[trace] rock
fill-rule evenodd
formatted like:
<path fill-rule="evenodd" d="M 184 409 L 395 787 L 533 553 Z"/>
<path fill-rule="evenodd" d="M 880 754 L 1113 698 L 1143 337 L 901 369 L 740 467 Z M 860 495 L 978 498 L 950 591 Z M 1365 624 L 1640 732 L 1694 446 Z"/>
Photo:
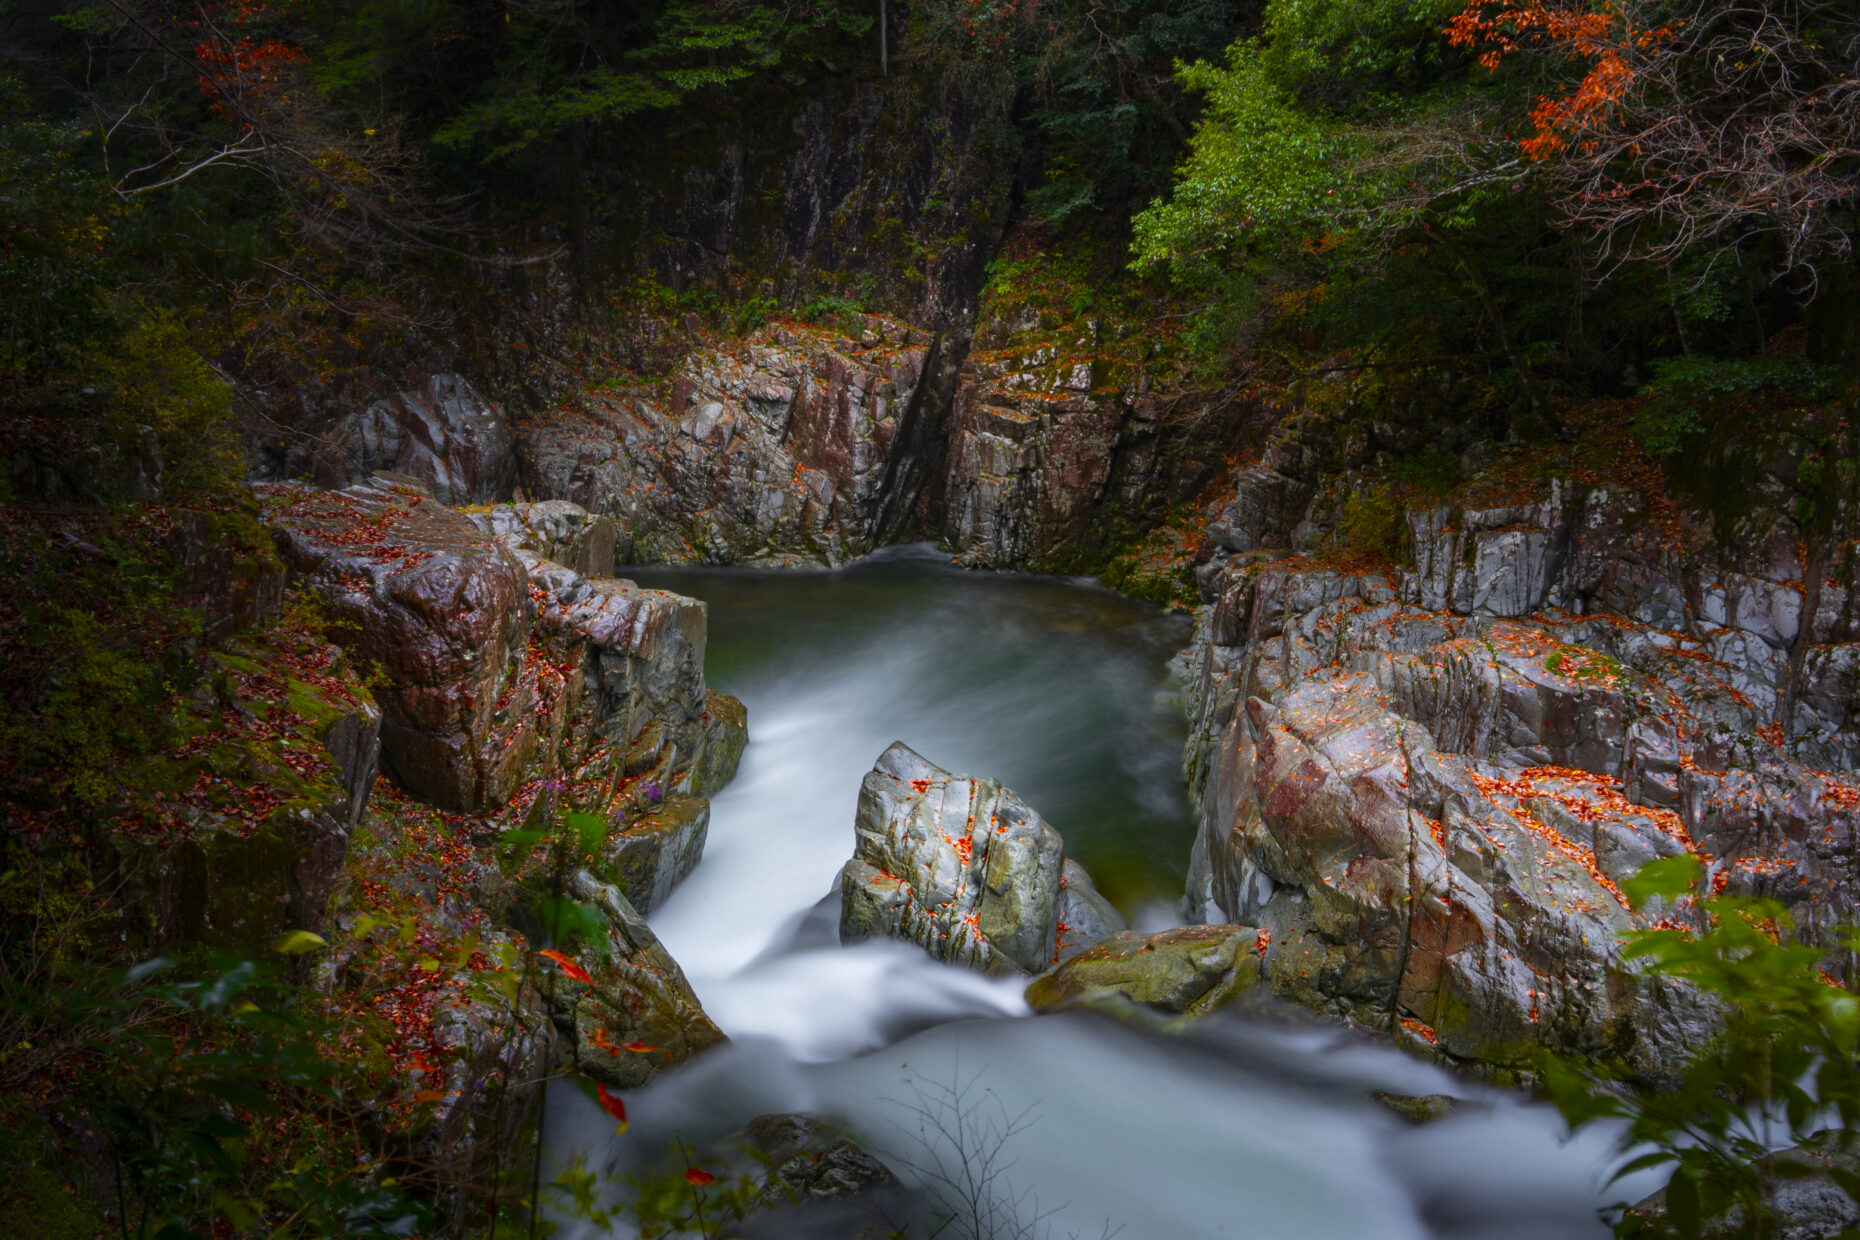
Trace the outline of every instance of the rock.
<path fill-rule="evenodd" d="M 741 701 L 732 695 L 712 692 L 707 694 L 702 718 L 704 738 L 700 756 L 695 765 L 690 787 L 698 794 L 707 796 L 722 788 L 734 777 L 748 741 L 746 709 Z"/>
<path fill-rule="evenodd" d="M 524 568 L 495 540 L 409 482 L 387 478 L 340 492 L 323 492 L 287 483 L 262 488 L 266 519 L 292 572 L 312 583 L 329 602 L 344 649 L 379 670 L 383 767 L 408 792 L 447 809 L 462 811 L 501 804 L 517 788 L 529 764 L 551 745 L 551 708 L 566 690 L 561 673 L 530 654 L 531 604 Z"/>
<path fill-rule="evenodd" d="M 890 323 L 866 346 L 829 330 L 785 322 L 749 338 L 692 353 L 671 383 L 606 387 L 587 391 L 575 407 L 556 408 L 523 423 L 519 446 L 530 491 L 613 517 L 630 531 L 632 556 L 646 562 L 841 563 L 882 543 L 888 480 L 910 469 L 900 428 L 918 401 L 933 349 L 927 335 Z"/>
<path fill-rule="evenodd" d="M 508 497 L 517 476 L 513 435 L 500 407 L 484 399 L 464 376 L 442 371 L 414 388 L 375 400 L 337 423 L 331 435 L 345 447 L 346 482 L 362 481 L 385 469 L 419 480 L 437 499 L 450 504 L 481 503 Z"/>
<path fill-rule="evenodd" d="M 1073 860 L 1066 859 L 1062 868 L 1057 918 L 1057 959 L 1062 962 L 1111 935 L 1129 929 L 1127 921 L 1096 889 L 1086 871 Z"/>
<path fill-rule="evenodd" d="M 1121 426 L 1129 410 L 1128 394 L 1115 383 L 1095 384 L 1090 360 L 1066 355 L 1049 343 L 969 355 L 948 416 L 949 438 L 943 541 L 972 561 L 999 567 L 1038 563 L 1048 551 L 1077 533 L 1081 521 L 1106 492 Z"/>
<path fill-rule="evenodd" d="M 952 774 L 933 765 L 900 742 L 887 749 L 862 785 L 857 816 L 855 854 L 841 874 L 843 943 L 880 935 L 916 942 L 938 958 L 995 973 L 1039 971 L 1057 958 L 1062 843 L 1058 834 L 1019 798 L 993 781 Z"/>
<path fill-rule="evenodd" d="M 180 601 L 199 610 L 209 640 L 225 638 L 273 620 L 282 610 L 287 578 L 285 567 L 264 529 L 243 510 L 230 515 L 197 510 L 171 510 L 174 529 L 169 548 L 183 576 L 178 591 Z"/>
<path fill-rule="evenodd" d="M 1782 898 L 1812 942 L 1855 915 L 1855 894 L 1832 858 L 1850 847 L 1860 789 L 1780 753 L 1769 724 L 1786 694 L 1787 595 L 1737 584 L 1706 592 L 1631 496 L 1550 484 L 1541 500 L 1501 507 L 1422 510 L 1409 515 L 1417 565 L 1391 590 L 1386 576 L 1263 551 L 1229 556 L 1204 573 L 1195 647 L 1182 658 L 1193 724 L 1184 762 L 1203 814 L 1186 887 L 1191 912 L 1205 922 L 1258 924 L 1268 935 L 1263 975 L 1275 994 L 1377 1029 L 1397 1019 L 1404 1037 L 1452 1058 L 1507 1063 L 1518 1046 L 1537 1041 L 1578 1053 L 1621 1054 L 1657 1081 L 1714 1027 L 1715 1013 L 1684 988 L 1642 977 L 1616 940 L 1648 920 L 1627 907 L 1620 885 L 1647 861 L 1692 850 L 1708 855 L 1726 888 Z M 1802 750 L 1837 748 L 1848 706 L 1811 684 Z M 1820 685 L 1841 683 L 1839 647 L 1815 648 Z M 1600 603 L 1628 614 L 1588 614 Z"/>
<path fill-rule="evenodd" d="M 690 874 L 702 856 L 709 820 L 709 801 L 701 797 L 666 795 L 656 809 L 620 826 L 608 839 L 603 857 L 603 873 L 622 887 L 635 909 L 643 916 L 662 903 L 674 887 Z"/>
<path fill-rule="evenodd" d="M 570 1040 L 575 1069 L 614 1088 L 638 1088 L 663 1071 L 727 1040 L 704 1013 L 684 974 L 623 893 L 584 870 L 572 875 L 567 892 L 572 899 L 595 904 L 607 923 L 607 942 L 580 947 L 574 958 L 593 980 L 584 983 L 551 968 L 543 985 L 553 1020 Z"/>
<path fill-rule="evenodd" d="M 1257 983 L 1261 974 L 1258 930 L 1247 925 L 1205 925 L 1179 928 L 1149 935 L 1119 931 L 1033 980 L 1026 989 L 1027 1002 L 1037 1011 L 1050 1011 L 1094 994 L 1113 993 L 1174 1013 L 1200 1016 L 1227 1004 Z"/>
<path fill-rule="evenodd" d="M 1774 1180 L 1769 1234 L 1794 1240 L 1834 1240 L 1860 1225 L 1860 1204 L 1834 1179 L 1836 1174 L 1849 1177 L 1860 1174 L 1860 1156 L 1840 1149 L 1840 1134 L 1815 1133 L 1816 1147 L 1780 1150 L 1758 1160 L 1787 1170 Z M 1748 1236 L 1754 1232 L 1742 1206 L 1734 1205 L 1719 1215 L 1703 1220 L 1696 1235 L 1702 1238 Z M 1666 1212 L 1666 1193 L 1664 1189 L 1641 1200 L 1629 1210 L 1630 1216 L 1663 1216 Z"/>
<path fill-rule="evenodd" d="M 1372 1091 L 1370 1097 L 1409 1122 L 1418 1126 L 1433 1123 L 1446 1118 L 1462 1110 L 1465 1105 L 1463 1100 L 1447 1094 L 1433 1094 L 1416 1096 L 1397 1094 L 1381 1091 Z"/>
<path fill-rule="evenodd" d="M 767 1114 L 752 1119 L 730 1145 L 751 1149 L 767 1169 L 763 1199 L 771 1206 L 853 1197 L 876 1190 L 896 1187 L 900 1182 L 886 1165 L 852 1141 L 811 1116 L 795 1114 Z"/>
<path fill-rule="evenodd" d="M 376 775 L 381 717 L 365 689 L 331 657 L 286 660 L 279 651 L 255 642 L 242 642 L 212 657 L 216 675 L 195 692 L 196 706 L 219 709 L 218 725 L 142 776 L 169 786 L 171 821 L 151 839 L 130 825 L 121 846 L 149 876 L 153 946 L 191 940 L 256 952 L 289 930 L 318 930 Z"/>
<path fill-rule="evenodd" d="M 617 529 L 612 517 L 594 515 L 567 501 L 555 500 L 536 503 L 501 504 L 465 514 L 481 529 L 499 538 L 511 549 L 557 563 L 586 579 L 612 578 L 616 561 Z"/>

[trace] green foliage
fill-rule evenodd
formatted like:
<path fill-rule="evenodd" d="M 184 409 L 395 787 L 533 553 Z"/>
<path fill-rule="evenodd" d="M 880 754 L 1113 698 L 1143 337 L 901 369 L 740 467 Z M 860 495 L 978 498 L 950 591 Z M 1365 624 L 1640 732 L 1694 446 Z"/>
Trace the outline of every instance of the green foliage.
<path fill-rule="evenodd" d="M 1405 485 L 1426 495 L 1443 496 L 1452 491 L 1461 481 L 1463 471 L 1460 457 L 1453 453 L 1435 449 L 1426 449 L 1399 459 L 1391 465 L 1391 473 Z"/>
<path fill-rule="evenodd" d="M 1743 1220 L 1735 1234 L 1768 1239 L 1777 1234 L 1773 1198 L 1780 1181 L 1807 1173 L 1803 1166 L 1765 1156 L 1783 1144 L 1807 1151 L 1852 1152 L 1851 1132 L 1860 1121 L 1860 1000 L 1820 974 L 1822 950 L 1795 941 L 1787 911 L 1777 901 L 1698 894 L 1701 863 L 1690 855 L 1654 862 L 1623 886 L 1632 899 L 1692 903 L 1704 928 L 1643 930 L 1629 937 L 1626 956 L 1643 962 L 1648 975 L 1690 984 L 1719 1014 L 1719 1032 L 1688 1059 L 1676 1082 L 1654 1091 L 1628 1085 L 1626 1067 L 1547 1055 L 1541 1066 L 1545 1090 L 1573 1127 L 1601 1120 L 1625 1121 L 1620 1148 L 1633 1153 L 1616 1175 L 1648 1168 L 1671 1168 L 1664 1216 L 1626 1215 L 1616 1229 L 1621 1236 L 1696 1237 L 1734 1213 Z M 1860 1199 L 1860 1177 L 1836 1160 L 1827 1175 Z"/>
<path fill-rule="evenodd" d="M 1401 490 L 1388 483 L 1356 487 L 1345 501 L 1338 533 L 1343 548 L 1360 556 L 1391 563 L 1401 558 L 1407 537 L 1406 508 Z"/>
<path fill-rule="evenodd" d="M 86 134 L 78 125 L 42 119 L 34 112 L 22 80 L 10 73 L 0 75 L 0 221 L 0 346 L 0 383 L 33 381 L 58 360 L 62 349 L 105 328 L 109 318 L 104 297 L 110 266 L 104 249 L 112 214 L 99 184 L 78 155 Z"/>
<path fill-rule="evenodd" d="M 275 1001 L 285 977 L 276 966 L 235 957 L 214 957 L 194 976 L 162 957 L 113 975 L 74 967 L 54 990 L 9 999 L 7 1016 L 25 1020 L 36 1039 L 58 1045 L 64 1070 L 79 1078 L 62 1122 L 92 1130 L 102 1144 L 121 1232 L 145 1240 L 200 1240 L 206 1236 L 258 1231 L 277 1237 L 353 1237 L 377 1240 L 414 1235 L 430 1223 L 430 1212 L 365 1167 L 277 1166 L 256 1155 L 262 1125 L 313 1099 L 337 1098 L 337 1070 L 319 1054 L 320 1029 Z"/>
<path fill-rule="evenodd" d="M 1633 422 L 1634 434 L 1648 451 L 1659 456 L 1675 456 L 1691 438 L 1707 430 L 1740 397 L 1771 391 L 1805 403 L 1829 398 L 1834 392 L 1833 371 L 1797 355 L 1722 359 L 1700 355 L 1684 355 L 1655 361 L 1653 379 L 1642 388 L 1643 403 Z"/>
<path fill-rule="evenodd" d="M 119 340 L 92 348 L 82 360 L 82 370 L 95 386 L 96 398 L 104 403 L 102 423 L 107 435 L 129 452 L 143 427 L 153 432 L 160 447 L 164 491 L 182 493 L 223 488 L 242 474 L 245 461 L 231 413 L 232 385 L 201 357 L 179 316 L 169 311 L 153 310 Z"/>
<path fill-rule="evenodd" d="M 1171 262 L 1188 271 L 1215 260 L 1245 240 L 1295 245 L 1301 232 L 1338 213 L 1361 193 L 1351 170 L 1360 148 L 1347 131 L 1297 109 L 1268 71 L 1257 42 L 1234 44 L 1225 69 L 1200 61 L 1181 70 L 1184 87 L 1204 93 L 1207 109 L 1191 140 L 1172 199 L 1152 205 L 1133 221 L 1138 264 L 1149 267 Z"/>
<path fill-rule="evenodd" d="M 104 296 L 110 268 L 104 245 L 112 215 L 98 183 L 78 156 L 85 134 L 79 126 L 37 118 L 19 77 L 0 73 L 0 218 L 7 222 L 0 229 L 0 384 L 29 382 L 40 377 L 66 347 L 106 328 L 109 318 Z"/>
<path fill-rule="evenodd" d="M 1024 33 L 1016 70 L 1035 101 L 1029 117 L 1041 160 L 1040 181 L 1027 193 L 1026 212 L 1074 235 L 1106 234 L 1121 245 L 1128 216 L 1167 188 L 1173 160 L 1196 109 L 1193 98 L 1173 77 L 1177 62 L 1198 60 L 1229 42 L 1237 31 L 1235 9 L 1216 0 L 1092 0 L 1091 4 L 1061 3 L 1038 6 Z"/>
<path fill-rule="evenodd" d="M 1369 97 L 1397 90 L 1409 92 L 1426 87 L 1457 59 L 1448 49 L 1441 34 L 1448 20 L 1464 8 L 1462 0 L 1273 0 L 1265 10 L 1261 40 L 1263 66 L 1270 80 L 1309 107 L 1338 112 Z"/>
<path fill-rule="evenodd" d="M 754 1214 L 793 1197 L 791 1189 L 774 1177 L 744 1173 L 731 1174 L 729 1168 L 712 1160 L 715 1172 L 704 1169 L 704 1160 L 693 1159 L 683 1140 L 675 1137 L 659 1165 L 628 1174 L 619 1202 L 609 1202 L 602 1192 L 602 1182 L 577 1156 L 547 1188 L 564 1213 L 609 1232 L 624 1221 L 641 1240 L 658 1240 L 686 1236 L 718 1237 L 733 1234 L 733 1227 Z"/>
<path fill-rule="evenodd" d="M 321 10 L 327 40 L 315 74 L 323 90 L 360 108 L 377 107 L 383 98 L 423 119 L 438 147 L 469 148 L 493 160 L 504 160 L 538 146 L 571 126 L 610 126 L 638 115 L 680 108 L 694 98 L 717 97 L 751 80 L 810 66 L 869 34 L 875 17 L 865 6 L 824 0 L 797 5 L 680 0 L 588 10 L 511 9 L 491 28 L 471 9 L 453 4 L 381 0 L 353 7 L 330 5 Z"/>

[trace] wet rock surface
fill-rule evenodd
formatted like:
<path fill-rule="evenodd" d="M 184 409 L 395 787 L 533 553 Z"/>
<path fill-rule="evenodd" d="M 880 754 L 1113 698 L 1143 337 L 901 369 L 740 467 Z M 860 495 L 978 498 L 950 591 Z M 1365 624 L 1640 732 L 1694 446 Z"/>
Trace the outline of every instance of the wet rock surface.
<path fill-rule="evenodd" d="M 934 335 L 890 320 L 864 316 L 857 336 L 799 324 L 782 324 L 759 336 L 695 351 L 667 383 L 592 389 L 577 408 L 559 408 L 526 422 L 519 432 L 525 484 L 532 493 L 570 501 L 618 521 L 625 555 L 644 562 L 836 564 L 876 548 L 886 534 L 888 483 L 912 467 L 901 431 L 927 393 L 924 380 L 935 351 Z"/>
<path fill-rule="evenodd" d="M 1150 935 L 1124 931 L 1112 934 L 1035 979 L 1027 988 L 1027 1002 L 1036 1011 L 1050 1011 L 1093 996 L 1113 994 L 1172 1013 L 1200 1016 L 1226 1005 L 1259 982 L 1262 935 L 1254 926 L 1187 926 Z"/>
<path fill-rule="evenodd" d="M 899 743 L 889 747 L 863 781 L 857 814 L 855 854 L 841 873 L 841 942 L 850 943 L 873 937 L 894 937 L 917 943 L 939 959 L 997 974 L 1040 971 L 1059 958 L 1061 906 L 1087 908 L 1108 933 L 1114 915 L 1076 865 L 1068 876 L 1069 900 L 1062 891 L 1063 844 L 1057 832 L 1018 797 L 994 781 L 951 774 Z M 1075 948 L 1087 922 L 1083 921 L 1065 945 Z"/>
<path fill-rule="evenodd" d="M 1620 957 L 1620 936 L 1674 911 L 1631 908 L 1620 886 L 1648 860 L 1690 852 L 1703 857 L 1715 888 L 1782 899 L 1810 941 L 1856 915 L 1850 855 L 1860 822 L 1859 731 L 1844 676 L 1853 657 L 1851 604 L 1840 586 L 1826 585 L 1807 624 L 1797 550 L 1773 546 L 1764 578 L 1751 548 L 1720 553 L 1685 541 L 1683 522 L 1635 493 L 1548 479 L 1496 503 L 1424 506 L 1407 513 L 1407 564 L 1375 568 L 1295 553 L 1293 544 L 1324 545 L 1325 499 L 1313 489 L 1304 516 L 1283 461 L 1239 470 L 1233 494 L 1211 506 L 1212 557 L 1198 575 L 1205 601 L 1184 667 L 1193 699 L 1186 769 L 1202 815 L 1186 892 L 1192 916 L 1213 923 L 1247 922 L 1262 929 L 1263 978 L 1273 993 L 1463 1060 L 1505 1064 L 1529 1043 L 1626 1058 L 1656 1078 L 1711 1029 L 1711 1015 L 1680 988 L 1646 979 Z"/>
<path fill-rule="evenodd" d="M 705 1014 L 682 971 L 623 893 L 585 870 L 572 875 L 567 894 L 598 909 L 605 926 L 605 941 L 584 946 L 575 956 L 587 980 L 571 976 L 567 970 L 550 970 L 542 989 L 554 1025 L 570 1040 L 569 1054 L 578 1071 L 616 1088 L 636 1088 L 652 1080 L 659 1072 L 727 1040 Z"/>
<path fill-rule="evenodd" d="M 388 478 L 337 493 L 284 483 L 264 490 L 265 516 L 293 573 L 312 581 L 329 602 L 352 653 L 379 671 L 383 764 L 396 781 L 419 797 L 454 811 L 499 805 L 513 793 L 540 746 L 549 743 L 552 708 L 563 692 L 562 675 L 528 657 L 532 610 L 522 566 L 500 545 L 412 482 Z"/>
<path fill-rule="evenodd" d="M 770 1114 L 753 1118 L 741 1132 L 741 1143 L 759 1155 L 767 1168 L 768 1187 L 763 1195 L 771 1206 L 851 1197 L 900 1184 L 893 1171 L 854 1142 L 811 1116 L 795 1114 Z"/>

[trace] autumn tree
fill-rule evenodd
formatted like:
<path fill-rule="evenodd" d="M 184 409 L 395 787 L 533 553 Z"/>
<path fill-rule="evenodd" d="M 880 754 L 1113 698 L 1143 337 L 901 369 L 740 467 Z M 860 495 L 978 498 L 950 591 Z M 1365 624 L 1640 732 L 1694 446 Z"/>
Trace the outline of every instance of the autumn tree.
<path fill-rule="evenodd" d="M 1569 225 L 1595 238 L 1595 259 L 1605 267 L 1638 257 L 1660 264 L 1767 241 L 1776 245 L 1779 268 L 1812 286 L 1821 268 L 1851 260 L 1860 192 L 1860 7 L 1829 0 L 1614 0 L 1595 6 L 1545 0 L 1474 0 L 1447 25 L 1452 45 L 1477 51 L 1482 65 L 1493 74 L 1520 67 L 1545 84 L 1515 131 L 1517 153 L 1543 185 Z"/>

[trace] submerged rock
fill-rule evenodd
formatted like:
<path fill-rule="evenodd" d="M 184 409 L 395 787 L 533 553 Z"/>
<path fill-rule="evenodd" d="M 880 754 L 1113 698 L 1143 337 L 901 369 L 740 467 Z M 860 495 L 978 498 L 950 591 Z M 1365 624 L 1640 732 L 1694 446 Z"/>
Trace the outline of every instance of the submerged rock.
<path fill-rule="evenodd" d="M 763 1197 L 770 1206 L 853 1197 L 877 1190 L 897 1187 L 899 1180 L 885 1164 L 853 1141 L 812 1116 L 797 1114 L 767 1114 L 751 1119 L 732 1144 L 750 1150 L 767 1169 Z"/>
<path fill-rule="evenodd" d="M 1082 926 L 1067 946 L 1075 946 L 1084 924 L 1111 925 L 1103 902 L 1077 866 L 1069 899 L 1061 892 L 1062 840 L 1027 803 L 995 781 L 951 774 L 898 742 L 885 751 L 862 785 L 857 815 L 855 855 L 842 872 L 841 941 L 849 943 L 880 935 L 916 942 L 938 958 L 996 974 L 1041 970 L 1059 957 L 1061 908 L 1082 910 Z"/>
<path fill-rule="evenodd" d="M 1767 1165 L 1775 1171 L 1770 1202 L 1772 1235 L 1790 1240 L 1836 1240 L 1860 1225 L 1860 1205 L 1836 1177 L 1849 1180 L 1860 1174 L 1860 1156 L 1832 1145 L 1828 1147 L 1784 1149 L 1768 1155 L 1753 1165 Z M 1702 1240 L 1750 1236 L 1756 1234 L 1744 1208 L 1735 1204 L 1720 1213 L 1701 1220 L 1696 1234 Z M 1663 1216 L 1666 1212 L 1666 1190 L 1661 1190 L 1634 1204 L 1629 1216 Z M 1821 1139 L 1829 1133 L 1814 1134 Z"/>
<path fill-rule="evenodd" d="M 1183 927 L 1148 935 L 1127 931 L 1115 933 L 1036 978 L 1026 989 L 1027 1003 L 1037 1011 L 1049 1011 L 1095 995 L 1114 994 L 1173 1013 L 1200 1016 L 1224 1006 L 1255 985 L 1260 977 L 1260 932 L 1252 926 L 1224 925 Z"/>

